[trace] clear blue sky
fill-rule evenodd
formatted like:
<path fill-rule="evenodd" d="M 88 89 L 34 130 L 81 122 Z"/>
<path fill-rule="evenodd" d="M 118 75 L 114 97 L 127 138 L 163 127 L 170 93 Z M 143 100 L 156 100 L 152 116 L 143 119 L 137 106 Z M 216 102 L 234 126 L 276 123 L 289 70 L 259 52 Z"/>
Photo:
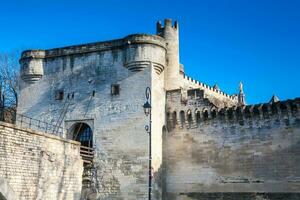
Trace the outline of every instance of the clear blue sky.
<path fill-rule="evenodd" d="M 132 33 L 155 33 L 155 21 L 170 18 L 178 20 L 180 27 L 180 58 L 187 74 L 199 80 L 212 85 L 216 83 L 227 93 L 237 93 L 239 81 L 243 81 L 248 103 L 267 102 L 275 92 L 282 99 L 300 97 L 300 0 L 197 0 L 172 1 L 152 0 L 147 2 L 140 0 L 133 1 L 127 0 L 43 0 L 0 0 L 0 52 L 8 52 L 19 50 L 37 48 L 50 48 L 68 45 L 119 38 Z"/>

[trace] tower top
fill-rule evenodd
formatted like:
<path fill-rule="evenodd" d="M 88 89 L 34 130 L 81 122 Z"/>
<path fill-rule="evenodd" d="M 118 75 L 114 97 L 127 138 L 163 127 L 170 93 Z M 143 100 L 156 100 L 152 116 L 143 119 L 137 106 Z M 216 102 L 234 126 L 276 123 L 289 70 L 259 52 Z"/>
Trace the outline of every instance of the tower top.
<path fill-rule="evenodd" d="M 164 20 L 164 27 L 161 22 L 162 21 L 158 21 L 156 27 L 156 29 L 157 35 L 161 35 L 163 34 L 163 30 L 166 28 L 171 28 L 175 31 L 178 31 L 179 27 L 179 25 L 177 21 L 175 21 L 173 25 L 172 20 L 173 19 L 171 19 L 168 18 Z"/>

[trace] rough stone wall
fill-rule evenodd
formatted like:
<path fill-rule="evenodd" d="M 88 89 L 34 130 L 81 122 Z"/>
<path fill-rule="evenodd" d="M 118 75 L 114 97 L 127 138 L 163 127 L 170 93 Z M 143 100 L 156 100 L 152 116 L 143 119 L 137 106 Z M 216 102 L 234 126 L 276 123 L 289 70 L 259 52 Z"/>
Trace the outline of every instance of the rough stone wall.
<path fill-rule="evenodd" d="M 142 107 L 146 100 L 145 93 L 146 87 L 151 87 L 157 106 L 153 113 L 154 124 L 158 123 L 159 128 L 154 130 L 152 143 L 153 147 L 153 161 L 156 170 L 160 167 L 161 159 L 161 134 L 165 113 L 165 102 L 157 99 L 165 96 L 163 86 L 165 63 L 165 46 L 164 39 L 158 36 L 137 35 L 129 36 L 122 40 L 50 50 L 46 50 L 43 66 L 43 76 L 37 81 L 33 83 L 23 80 L 21 86 L 20 104 L 18 112 L 34 118 L 44 119 L 55 124 L 63 110 L 64 105 L 70 103 L 63 123 L 66 137 L 72 138 L 71 127 L 78 122 L 85 122 L 93 129 L 93 146 L 95 150 L 94 164 L 96 168 L 96 187 L 98 199 L 147 199 L 148 193 L 148 159 L 149 139 L 144 126 L 149 123 Z M 117 95 L 111 95 L 111 84 L 118 84 L 121 92 Z M 55 100 L 55 95 L 56 90 L 63 90 L 65 97 L 62 101 Z M 74 98 L 66 99 L 67 95 L 72 96 L 74 91 Z M 160 84 L 155 84 L 157 80 Z M 36 91 L 34 96 L 32 91 Z"/>
<path fill-rule="evenodd" d="M 278 138 L 282 137 L 288 147 L 292 145 L 293 132 L 298 131 L 299 117 L 295 117 L 294 113 L 288 112 L 288 123 L 280 106 L 278 113 L 268 116 L 269 106 L 261 106 L 236 108 L 238 101 L 236 95 L 228 95 L 218 89 L 208 86 L 185 75 L 179 64 L 178 23 L 172 24 L 171 20 L 165 20 L 165 25 L 157 24 L 157 35 L 138 34 L 115 40 L 46 50 L 23 51 L 21 62 L 22 67 L 21 72 L 22 76 L 18 112 L 27 116 L 46 120 L 49 123 L 56 124 L 61 115 L 66 114 L 63 119 L 64 137 L 73 138 L 72 128 L 77 123 L 83 122 L 89 125 L 93 132 L 93 146 L 95 150 L 94 165 L 96 169 L 95 198 L 107 200 L 114 199 L 147 199 L 148 181 L 149 138 L 144 128 L 148 121 L 141 106 L 145 103 L 145 88 L 152 87 L 152 164 L 154 177 L 153 182 L 153 199 L 161 199 L 162 193 L 170 199 L 239 199 L 235 195 L 242 191 L 241 198 L 252 198 L 254 192 L 266 192 L 273 195 L 269 189 L 276 185 L 266 182 L 256 182 L 261 176 L 250 174 L 254 171 L 265 172 L 266 168 L 273 165 L 266 163 L 260 163 L 263 157 L 269 158 L 274 144 L 279 145 Z M 115 96 L 111 94 L 112 85 L 118 84 L 121 92 Z M 64 95 L 63 100 L 56 100 L 56 91 L 63 91 Z M 298 185 L 297 180 L 289 181 L 292 189 Z M 261 178 L 272 181 L 276 174 Z M 256 149 L 260 160 L 251 160 L 254 153 L 257 158 Z M 275 157 L 276 162 L 281 163 L 281 158 Z M 194 97 L 188 94 L 195 89 Z M 262 171 L 256 169 L 262 164 Z M 287 170 L 296 171 L 288 166 Z M 243 118 L 250 113 L 250 118 Z M 261 193 L 257 198 L 264 197 Z M 245 180 L 250 183 L 241 183 Z M 290 162 L 298 163 L 292 159 Z M 163 126 L 168 121 L 167 127 Z"/>
<path fill-rule="evenodd" d="M 12 199 L 41 200 L 51 200 L 55 199 L 64 200 L 75 200 L 80 198 L 82 175 L 82 161 L 79 152 L 79 144 L 76 142 L 65 140 L 55 136 L 27 129 L 20 129 L 10 124 L 0 122 L 0 179 L 4 181 L 13 192 L 16 197 Z M 1 193 L 6 191 L 0 191 Z"/>
<path fill-rule="evenodd" d="M 275 104 L 264 104 L 251 106 L 214 110 L 202 111 L 197 115 L 197 107 L 192 108 L 187 106 L 185 110 L 181 107 L 184 114 L 183 119 L 173 118 L 171 113 L 168 114 L 168 132 L 164 140 L 164 161 L 166 180 L 166 199 L 178 199 L 182 200 L 197 199 L 220 199 L 224 200 L 257 199 L 299 199 L 300 181 L 300 172 L 299 168 L 300 160 L 299 154 L 300 150 L 300 100 L 296 99 L 291 101 L 279 102 Z M 169 94 L 167 102 L 171 103 Z"/>
<path fill-rule="evenodd" d="M 145 101 L 145 89 L 150 83 L 150 68 L 140 72 L 121 82 L 121 92 L 119 96 L 114 98 L 109 102 L 110 96 L 102 97 L 114 108 L 107 108 L 102 112 L 99 113 L 100 117 L 99 121 L 95 121 L 95 129 L 94 142 L 96 150 L 96 157 L 94 160 L 97 171 L 97 176 L 100 199 L 144 199 L 147 197 L 148 151 L 148 136 L 144 128 L 147 121 L 143 111 L 142 106 Z M 135 84 L 144 81 L 144 84 Z"/>
<path fill-rule="evenodd" d="M 166 97 L 164 86 L 164 80 L 165 72 L 159 75 L 152 70 L 152 134 L 151 132 L 152 138 L 152 156 L 153 178 L 153 199 L 161 199 L 162 187 L 162 138 L 163 130 L 165 126 L 165 110 L 166 100 L 165 95 Z"/>

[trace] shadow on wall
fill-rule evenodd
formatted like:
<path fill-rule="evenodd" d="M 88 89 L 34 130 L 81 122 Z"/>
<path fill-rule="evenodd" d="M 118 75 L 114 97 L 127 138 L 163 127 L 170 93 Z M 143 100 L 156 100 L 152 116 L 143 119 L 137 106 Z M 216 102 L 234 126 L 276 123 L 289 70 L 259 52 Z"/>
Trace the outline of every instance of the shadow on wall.
<path fill-rule="evenodd" d="M 0 200 L 15 200 L 17 199 L 14 192 L 5 179 L 1 178 L 0 179 Z"/>
<path fill-rule="evenodd" d="M 106 85 L 120 80 L 117 69 L 113 68 L 114 62 L 109 64 L 109 68 L 106 63 L 97 63 L 100 61 L 104 60 L 104 54 L 100 51 L 97 56 L 100 58 L 95 58 L 95 55 L 91 54 L 87 60 L 81 61 L 85 56 L 70 56 L 70 65 L 67 70 L 64 67 L 63 60 L 61 64 L 55 64 L 56 68 L 51 68 L 53 60 L 49 59 L 48 67 L 45 67 L 45 72 L 44 77 L 37 82 L 35 82 L 31 85 L 26 83 L 23 89 L 30 87 L 32 89 L 36 89 L 40 90 L 38 103 L 30 107 L 26 108 L 26 112 L 22 113 L 26 116 L 31 116 L 33 113 L 37 119 L 39 114 L 39 116 L 55 123 L 57 119 L 50 119 L 51 115 L 50 113 L 59 115 L 61 111 L 60 106 L 52 106 L 49 113 L 49 105 L 59 105 L 58 101 L 54 103 L 55 90 L 64 90 L 64 95 L 66 96 L 75 92 L 75 99 L 84 98 L 87 91 L 93 92 L 92 91 L 96 85 L 102 86 L 100 90 L 104 90 Z M 27 98 L 24 94 L 23 100 Z M 116 56 L 114 51 L 111 53 Z M 83 101 L 79 104 L 84 105 Z M 59 59 L 56 63 L 60 63 Z M 65 101 L 61 101 L 62 104 Z"/>
<path fill-rule="evenodd" d="M 207 125 L 199 129 L 191 129 L 189 133 L 185 130 L 177 129 L 174 135 L 169 134 L 164 142 L 165 152 L 164 160 L 167 170 L 170 174 L 167 178 L 176 178 L 180 177 L 180 182 L 171 184 L 175 186 L 168 195 L 168 199 L 183 199 L 212 200 L 216 199 L 223 200 L 245 200 L 264 199 L 273 200 L 300 199 L 300 193 L 297 194 L 299 188 L 300 178 L 300 173 L 297 166 L 299 166 L 300 136 L 295 133 L 299 133 L 300 123 L 286 125 L 280 120 L 282 126 L 276 125 L 262 124 L 258 127 L 251 127 L 243 128 L 242 126 L 232 127 L 223 127 L 221 129 Z M 183 190 L 178 190 L 178 194 L 172 193 L 175 189 L 184 186 L 184 181 L 198 188 L 191 187 Z M 198 172 L 206 168 L 213 169 L 213 176 L 209 177 L 204 173 Z M 191 174 L 184 166 L 191 166 L 193 170 Z M 210 179 L 214 184 L 205 185 Z M 180 161 L 186 164 L 181 166 Z M 178 140 L 180 134 L 182 137 Z M 198 178 L 194 178 L 196 174 Z M 284 192 L 287 194 L 279 194 Z"/>
<path fill-rule="evenodd" d="M 36 103 L 23 108 L 22 114 L 29 117 L 43 119 L 50 123 L 57 124 L 59 117 L 64 110 L 65 105 L 66 103 L 67 113 L 68 115 L 76 110 L 77 118 L 86 118 L 87 111 L 99 105 L 94 103 L 90 101 L 92 92 L 94 91 L 98 94 L 105 94 L 107 88 L 117 81 L 121 81 L 129 77 L 117 77 L 109 76 L 104 79 L 103 76 L 104 72 L 108 73 L 109 71 L 97 72 L 98 64 L 94 69 L 88 70 L 92 67 L 88 66 L 77 69 L 76 74 L 74 71 L 65 73 L 60 70 L 61 74 L 51 74 L 34 83 L 31 87 L 40 90 L 42 90 L 39 95 L 38 99 Z M 59 99 L 55 100 L 55 92 L 60 90 L 63 92 L 62 99 L 58 100 Z M 102 81 L 100 85 L 98 82 L 99 80 Z M 26 100 L 26 97 L 22 98 Z M 81 113 L 81 116 L 78 115 Z"/>
<path fill-rule="evenodd" d="M 80 171 L 74 172 L 75 171 L 74 167 L 70 161 L 69 155 L 67 153 L 67 148 L 68 148 L 66 144 L 64 144 L 63 151 L 63 160 L 54 153 L 47 151 L 42 151 L 41 154 L 38 165 L 38 177 L 39 177 L 37 185 L 36 199 L 44 199 L 45 197 L 50 195 L 56 199 L 67 200 L 71 198 L 74 200 L 79 200 L 82 195 L 78 192 L 81 191 L 81 184 L 82 180 L 76 180 L 72 180 L 72 178 L 77 179 L 72 174 L 76 173 L 80 173 L 80 177 L 82 176 Z M 58 177 L 53 176 L 49 176 L 48 170 L 53 172 L 57 171 L 56 173 Z M 50 188 L 54 189 L 52 192 Z M 55 192 L 52 194 L 50 193 Z"/>

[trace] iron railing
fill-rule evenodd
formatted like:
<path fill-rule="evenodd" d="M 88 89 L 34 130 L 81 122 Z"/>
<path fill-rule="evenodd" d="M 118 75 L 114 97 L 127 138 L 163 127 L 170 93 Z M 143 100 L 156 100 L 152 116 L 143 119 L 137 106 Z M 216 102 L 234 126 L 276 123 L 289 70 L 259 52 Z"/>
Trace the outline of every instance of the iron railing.
<path fill-rule="evenodd" d="M 20 114 L 16 114 L 16 125 L 20 127 L 21 128 L 28 128 L 30 129 L 39 131 L 56 135 L 61 136 L 63 136 L 63 129 L 61 126 L 57 126 L 53 124 L 40 120 L 25 116 L 25 115 Z"/>

